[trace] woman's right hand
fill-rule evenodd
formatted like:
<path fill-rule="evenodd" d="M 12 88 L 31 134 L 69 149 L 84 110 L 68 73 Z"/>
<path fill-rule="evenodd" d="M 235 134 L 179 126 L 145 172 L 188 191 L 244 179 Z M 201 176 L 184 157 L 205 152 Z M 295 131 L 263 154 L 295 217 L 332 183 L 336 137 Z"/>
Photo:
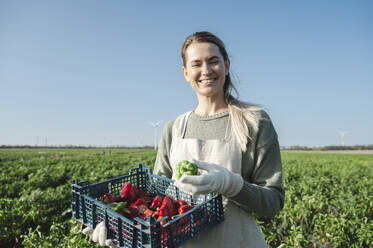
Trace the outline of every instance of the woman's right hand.
<path fill-rule="evenodd" d="M 84 229 L 83 229 L 82 233 L 86 235 L 90 235 L 92 238 L 93 242 L 97 242 L 102 246 L 107 246 L 115 248 L 117 247 L 113 242 L 111 239 L 107 239 L 107 229 L 105 223 L 106 222 L 102 222 L 98 224 L 94 230 L 88 226 Z"/>

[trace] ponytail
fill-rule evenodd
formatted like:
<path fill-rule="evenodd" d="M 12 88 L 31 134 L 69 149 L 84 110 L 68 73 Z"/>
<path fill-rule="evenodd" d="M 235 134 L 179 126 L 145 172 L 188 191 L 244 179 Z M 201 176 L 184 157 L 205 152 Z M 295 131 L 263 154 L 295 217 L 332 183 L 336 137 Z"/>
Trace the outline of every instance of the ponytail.
<path fill-rule="evenodd" d="M 247 144 L 249 140 L 253 141 L 253 133 L 256 133 L 258 131 L 259 125 L 258 113 L 262 110 L 261 106 L 254 104 L 247 103 L 236 100 L 232 100 L 228 105 L 229 113 L 231 120 L 234 135 L 235 135 L 238 142 L 242 151 L 246 152 L 247 148 Z"/>

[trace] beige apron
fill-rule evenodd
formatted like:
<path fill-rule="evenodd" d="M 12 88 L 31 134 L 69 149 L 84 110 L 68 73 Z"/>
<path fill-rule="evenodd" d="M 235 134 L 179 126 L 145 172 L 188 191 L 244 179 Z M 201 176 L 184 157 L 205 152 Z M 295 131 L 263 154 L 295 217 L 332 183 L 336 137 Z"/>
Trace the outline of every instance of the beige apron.
<path fill-rule="evenodd" d="M 187 112 L 176 119 L 173 126 L 172 133 L 172 143 L 170 153 L 170 161 L 173 172 L 172 179 L 176 180 L 176 164 L 182 160 L 190 160 L 195 159 L 212 163 L 223 166 L 232 172 L 241 174 L 242 154 L 240 147 L 231 128 L 231 121 L 229 117 L 226 133 L 224 139 L 207 140 L 191 139 L 183 139 L 185 133 L 187 120 L 191 112 Z M 267 247 L 266 243 L 263 236 L 252 215 L 245 211 L 232 201 L 227 198 L 223 197 L 224 215 L 224 221 L 218 224 L 214 227 L 201 233 L 196 237 L 187 242 L 183 247 L 193 248 L 196 247 L 243 247 L 258 248 Z"/>

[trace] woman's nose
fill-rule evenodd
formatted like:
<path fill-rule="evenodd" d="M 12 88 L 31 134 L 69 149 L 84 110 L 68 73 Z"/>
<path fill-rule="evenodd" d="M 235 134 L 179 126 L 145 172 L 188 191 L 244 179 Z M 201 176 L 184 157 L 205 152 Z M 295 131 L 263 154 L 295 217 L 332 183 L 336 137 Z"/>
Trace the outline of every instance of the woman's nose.
<path fill-rule="evenodd" d="M 202 75 L 207 75 L 211 74 L 212 71 L 210 66 L 207 64 L 203 64 L 205 65 L 202 65 L 201 71 Z"/>

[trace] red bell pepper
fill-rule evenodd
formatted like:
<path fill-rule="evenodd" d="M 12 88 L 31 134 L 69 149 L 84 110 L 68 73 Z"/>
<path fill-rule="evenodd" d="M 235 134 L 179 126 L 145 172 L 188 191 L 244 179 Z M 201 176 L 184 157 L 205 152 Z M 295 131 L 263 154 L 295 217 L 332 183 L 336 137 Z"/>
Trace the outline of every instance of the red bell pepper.
<path fill-rule="evenodd" d="M 144 212 L 145 217 L 152 217 L 154 214 L 155 213 L 151 210 L 149 209 Z"/>
<path fill-rule="evenodd" d="M 168 216 L 168 212 L 166 208 L 159 208 L 154 214 L 154 217 L 155 215 L 156 219 L 159 219 L 159 217 L 164 218 L 162 217 Z"/>
<path fill-rule="evenodd" d="M 122 199 L 126 199 L 126 198 L 128 199 L 130 194 L 131 188 L 131 184 L 129 182 L 125 182 L 122 187 L 120 194 L 120 196 Z"/>
<path fill-rule="evenodd" d="M 130 202 L 134 202 L 138 198 L 139 192 L 135 185 L 131 185 L 131 183 L 129 182 L 125 182 L 123 185 L 123 186 L 120 193 L 120 198 L 123 200 L 129 200 Z"/>
<path fill-rule="evenodd" d="M 101 201 L 106 204 L 110 204 L 116 202 L 118 200 L 116 196 L 109 193 L 106 193 L 102 196 Z"/>
<path fill-rule="evenodd" d="M 174 201 L 170 196 L 166 196 L 163 200 L 161 206 L 154 214 L 155 218 L 158 220 L 159 220 L 167 216 L 170 218 L 175 215 L 177 214 L 176 205 Z M 162 220 L 161 225 L 162 225 L 166 222 Z"/>
<path fill-rule="evenodd" d="M 132 219 L 136 218 L 134 217 L 139 217 L 139 213 L 138 209 L 136 205 L 130 204 L 128 208 L 129 212 L 130 210 L 130 216 L 128 216 Z"/>
<path fill-rule="evenodd" d="M 137 206 L 142 205 L 146 205 L 146 203 L 144 199 L 142 198 L 138 198 L 133 204 Z"/>
<path fill-rule="evenodd" d="M 188 204 L 183 200 L 177 200 L 176 203 L 178 210 L 181 206 L 186 205 Z"/>
<path fill-rule="evenodd" d="M 184 205 L 182 206 L 178 209 L 178 213 L 181 214 L 183 214 L 194 208 L 194 206 L 188 205 Z"/>
<path fill-rule="evenodd" d="M 162 197 L 159 195 L 157 195 L 153 200 L 150 206 L 151 207 L 149 208 L 155 210 L 158 206 L 158 208 L 161 207 L 162 203 Z"/>
<path fill-rule="evenodd" d="M 152 211 L 144 204 L 137 206 L 138 208 L 139 213 L 139 217 L 143 219 L 144 220 L 146 220 L 148 216 L 144 213 L 148 213 L 149 215 L 149 211 Z"/>
<path fill-rule="evenodd" d="M 157 210 L 154 214 L 154 215 L 158 221 L 159 220 L 160 220 L 165 217 L 169 215 L 168 214 L 166 207 L 162 208 L 161 208 Z M 164 220 L 159 224 L 164 225 L 166 222 L 166 220 Z"/>
<path fill-rule="evenodd" d="M 153 211 L 150 210 L 146 205 L 141 203 L 141 202 L 145 201 L 141 198 L 140 198 L 135 202 L 130 204 L 130 205 L 128 208 L 130 212 L 130 216 L 132 219 L 136 217 L 146 220 L 148 216 L 153 216 Z"/>
<path fill-rule="evenodd" d="M 174 200 L 169 196 L 165 196 L 165 197 L 162 202 L 161 208 L 166 208 L 167 214 L 167 216 L 172 217 L 172 216 L 177 214 L 177 211 Z"/>

